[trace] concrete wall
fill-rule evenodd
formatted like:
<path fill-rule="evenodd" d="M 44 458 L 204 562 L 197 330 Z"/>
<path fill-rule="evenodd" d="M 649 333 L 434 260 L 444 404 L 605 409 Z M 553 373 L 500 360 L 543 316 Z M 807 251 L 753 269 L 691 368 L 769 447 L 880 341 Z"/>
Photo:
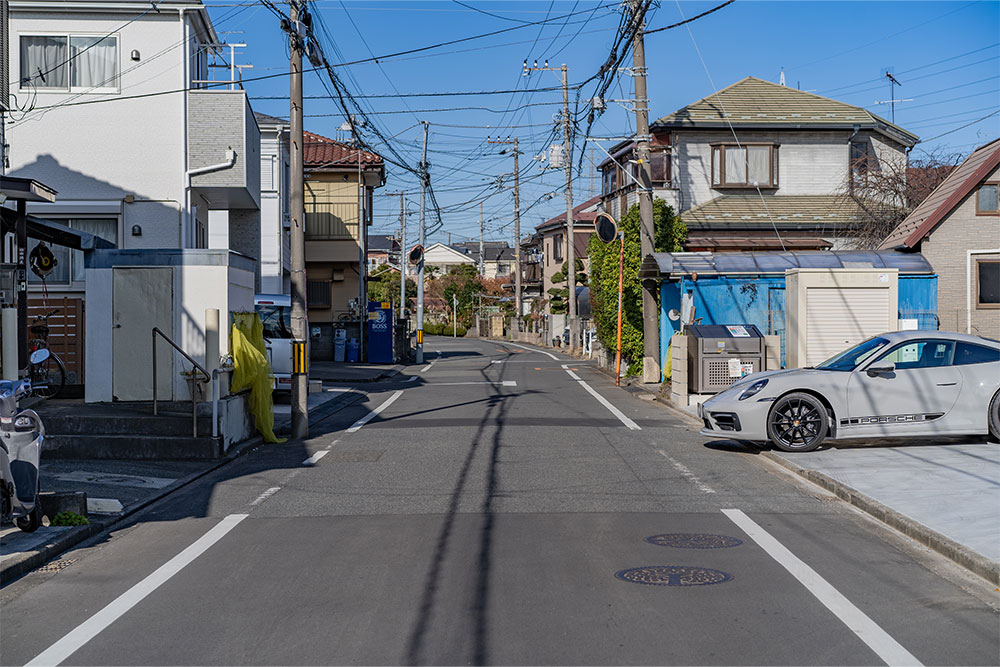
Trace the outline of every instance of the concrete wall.
<path fill-rule="evenodd" d="M 994 215 L 976 215 L 976 190 L 972 190 L 920 245 L 920 250 L 938 274 L 938 313 L 941 329 L 964 332 L 971 321 L 971 333 L 1000 339 L 1000 308 L 976 307 L 976 259 L 1000 259 L 999 254 L 978 254 L 973 256 L 971 264 L 971 280 L 967 280 L 967 250 L 986 250 L 1000 248 L 1000 218 Z M 983 180 L 994 182 L 1000 181 L 1000 166 Z M 971 293 L 971 311 L 966 309 L 967 297 Z"/>
<path fill-rule="evenodd" d="M 254 206 L 259 206 L 260 186 L 260 135 L 244 91 L 240 90 L 231 91 L 214 89 L 192 91 L 188 93 L 188 169 L 195 169 L 224 162 L 228 150 L 236 151 L 236 162 L 232 168 L 193 176 L 190 182 L 194 188 L 227 188 L 244 190 L 252 200 Z"/>
<path fill-rule="evenodd" d="M 288 173 L 290 168 L 287 143 L 284 139 L 284 131 L 279 137 L 279 130 L 264 126 L 261 130 L 261 186 L 260 219 L 260 257 L 261 291 L 267 293 L 288 293 L 284 286 L 287 281 L 285 276 L 289 268 L 289 233 L 286 223 L 288 212 Z"/>

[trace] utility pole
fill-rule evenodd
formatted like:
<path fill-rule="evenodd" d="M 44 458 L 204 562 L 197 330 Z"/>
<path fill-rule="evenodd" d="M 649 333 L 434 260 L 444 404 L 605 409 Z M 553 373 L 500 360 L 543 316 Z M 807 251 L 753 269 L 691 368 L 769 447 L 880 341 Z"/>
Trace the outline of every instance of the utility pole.
<path fill-rule="evenodd" d="M 400 264 L 400 293 L 399 316 L 402 321 L 405 317 L 406 292 L 405 287 L 406 257 L 407 253 L 406 246 L 405 200 L 404 197 L 404 192 L 400 191 L 400 218 L 401 232 L 399 264 Z"/>
<path fill-rule="evenodd" d="M 636 139 L 640 186 L 638 192 L 641 224 L 640 228 L 641 258 L 654 253 L 654 232 L 650 155 L 650 136 L 648 116 L 649 108 L 646 81 L 646 70 L 643 35 L 644 19 L 637 16 L 638 24 L 633 41 L 633 67 L 635 90 Z M 643 333 L 644 350 L 643 363 L 643 383 L 658 383 L 661 379 L 659 356 L 659 322 L 655 292 L 644 285 L 642 291 Z M 640 0 L 629 0 L 632 11 L 638 11 Z"/>
<path fill-rule="evenodd" d="M 424 284 L 425 263 L 422 258 L 417 268 L 417 284 L 416 325 L 416 363 L 422 364 L 424 360 L 423 347 Z M 419 243 L 422 248 L 425 243 L 425 218 L 426 184 L 428 180 L 428 165 L 426 160 L 429 123 L 423 120 L 424 130 L 423 150 L 420 166 L 420 202 L 419 225 Z"/>
<path fill-rule="evenodd" d="M 367 230 L 366 217 L 364 209 L 364 191 L 360 141 L 357 151 L 357 168 L 358 190 L 357 208 L 358 212 L 359 269 L 359 361 L 363 363 L 365 359 L 365 331 L 367 327 L 367 308 L 368 304 L 367 293 Z"/>
<path fill-rule="evenodd" d="M 568 70 L 565 64 L 558 67 L 549 67 L 547 60 L 543 67 L 538 67 L 537 60 L 531 68 L 524 61 L 524 75 L 531 71 L 560 71 L 563 91 L 564 159 L 566 212 L 566 240 L 568 304 L 567 323 L 569 330 L 569 352 L 574 353 L 576 349 L 577 322 L 575 252 L 575 234 L 573 214 L 572 175 L 572 129 L 569 111 L 568 80 Z"/>
<path fill-rule="evenodd" d="M 291 164 L 290 193 L 291 221 L 290 239 L 291 285 L 291 327 L 293 339 L 304 346 L 308 340 L 308 324 L 307 320 L 304 223 L 303 125 L 302 90 L 302 62 L 303 44 L 299 30 L 300 0 L 292 0 L 290 4 L 290 160 Z M 295 439 L 305 438 L 308 434 L 308 373 L 305 367 L 293 368 L 291 388 L 291 436 Z"/>
<path fill-rule="evenodd" d="M 5 174 L 8 162 L 8 147 L 6 141 L 6 116 L 9 106 L 10 95 L 9 74 L 9 0 L 0 0 L 0 61 L 2 65 L 0 69 L 0 175 Z"/>
<path fill-rule="evenodd" d="M 514 171 L 514 235 L 515 243 L 514 247 L 515 257 L 515 312 L 519 323 L 523 314 L 522 307 L 521 272 L 520 230 L 519 183 L 519 138 L 516 137 L 512 140 L 488 140 L 492 144 L 498 144 L 513 145 Z M 501 153 L 507 152 L 505 148 Z"/>
<path fill-rule="evenodd" d="M 480 229 L 479 252 L 479 271 L 480 277 L 484 277 L 484 228 L 483 205 L 482 200 L 480 203 Z"/>

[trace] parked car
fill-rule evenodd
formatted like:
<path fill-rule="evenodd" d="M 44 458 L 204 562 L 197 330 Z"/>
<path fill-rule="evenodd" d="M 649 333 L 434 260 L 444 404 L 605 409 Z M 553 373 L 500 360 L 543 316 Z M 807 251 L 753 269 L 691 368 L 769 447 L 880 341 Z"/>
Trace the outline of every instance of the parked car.
<path fill-rule="evenodd" d="M 701 435 L 728 436 L 751 441 L 768 441 L 783 451 L 809 451 L 819 447 L 825 438 L 916 437 L 988 434 L 1000 439 L 1000 341 L 957 333 L 930 331 L 891 332 L 870 338 L 814 367 L 761 372 L 746 376 L 699 406 L 698 412 L 705 425 Z"/>
<path fill-rule="evenodd" d="M 268 359 L 272 369 L 273 387 L 275 391 L 291 391 L 292 353 L 291 311 L 290 295 L 272 294 L 256 294 L 255 299 L 255 308 L 263 323 L 263 334 L 267 350 Z"/>

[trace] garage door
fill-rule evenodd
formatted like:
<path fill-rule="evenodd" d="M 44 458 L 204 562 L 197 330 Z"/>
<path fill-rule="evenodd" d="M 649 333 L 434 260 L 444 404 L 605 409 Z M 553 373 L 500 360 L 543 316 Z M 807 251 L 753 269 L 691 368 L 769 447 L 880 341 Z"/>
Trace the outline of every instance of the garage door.
<path fill-rule="evenodd" d="M 808 288 L 806 309 L 807 365 L 813 366 L 833 356 L 848 347 L 858 343 L 867 338 L 890 330 L 889 315 L 889 304 L 890 290 L 883 288 Z"/>

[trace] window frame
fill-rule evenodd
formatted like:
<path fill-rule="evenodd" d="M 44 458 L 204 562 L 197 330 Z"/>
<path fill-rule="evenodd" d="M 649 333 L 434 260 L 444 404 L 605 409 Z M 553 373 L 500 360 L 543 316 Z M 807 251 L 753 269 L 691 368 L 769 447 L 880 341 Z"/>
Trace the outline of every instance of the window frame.
<path fill-rule="evenodd" d="M 975 214 L 978 216 L 1000 216 L 1000 181 L 985 181 L 987 182 L 980 183 L 975 190 Z M 984 210 L 980 209 L 980 204 L 979 191 L 986 186 L 992 186 L 996 188 L 997 198 L 997 208 L 993 210 L 988 209 Z"/>
<path fill-rule="evenodd" d="M 870 174 L 877 169 L 878 164 L 875 149 L 870 139 L 850 141 L 848 144 L 848 161 L 849 181 L 851 188 L 867 186 Z M 855 146 L 864 146 L 864 153 L 858 157 L 854 156 Z M 856 168 L 860 169 L 858 173 L 854 172 Z"/>
<path fill-rule="evenodd" d="M 86 280 L 74 280 L 74 273 L 77 253 L 83 252 L 48 242 L 45 243 L 51 248 L 58 248 L 59 252 L 53 251 L 59 261 L 65 261 L 67 280 L 56 282 L 49 280 L 44 281 L 46 288 L 53 288 L 71 291 L 83 290 Z M 121 249 L 121 240 L 123 236 L 122 216 L 114 214 L 88 214 L 46 214 L 47 219 L 75 230 L 82 231 L 72 223 L 77 221 L 92 220 L 115 220 L 115 245 Z M 43 283 L 29 268 L 28 273 L 28 286 L 42 287 Z M 30 238 L 28 252 L 39 242 Z M 60 254 L 61 252 L 65 252 L 65 259 Z"/>
<path fill-rule="evenodd" d="M 924 370 L 935 368 L 949 367 L 954 366 L 954 360 L 958 342 L 957 340 L 948 338 L 917 338 L 900 342 L 890 348 L 874 359 L 868 364 L 863 372 L 866 372 L 868 367 L 876 367 L 881 366 L 886 358 L 903 348 L 910 345 L 919 344 L 927 344 L 931 343 L 938 344 L 942 343 L 951 345 L 950 353 L 946 360 L 946 362 L 936 366 L 926 366 L 900 367 L 897 362 L 889 362 L 894 363 L 896 372 L 916 370 Z M 917 363 L 919 363 L 920 356 L 918 355 Z"/>
<path fill-rule="evenodd" d="M 25 31 L 18 33 L 18 90 L 22 92 L 66 94 L 96 94 L 121 93 L 122 64 L 121 57 L 121 36 L 119 32 L 106 33 L 90 32 Z M 100 87 L 72 86 L 72 70 L 74 58 L 70 55 L 67 56 L 67 87 L 41 87 L 30 83 L 26 85 L 24 79 L 21 75 L 23 64 L 20 59 L 21 43 L 23 37 L 65 37 L 68 55 L 70 51 L 72 38 L 115 38 L 115 68 L 114 85 Z"/>
<path fill-rule="evenodd" d="M 994 303 L 984 303 L 980 301 L 980 282 L 981 278 L 980 269 L 981 265 L 986 264 L 993 264 L 1000 265 L 1000 259 L 996 258 L 985 258 L 981 259 L 976 259 L 976 269 L 974 275 L 975 287 L 975 306 L 977 310 L 985 310 L 1000 309 L 1000 302 Z"/>
<path fill-rule="evenodd" d="M 710 167 L 709 176 L 712 189 L 746 189 L 750 188 L 771 189 L 778 189 L 777 154 L 780 144 L 772 142 L 742 142 L 738 143 L 720 142 L 714 142 L 710 145 Z M 756 185 L 752 182 L 742 183 L 730 183 L 726 182 L 725 166 L 726 162 L 725 157 L 726 147 L 746 150 L 746 168 L 747 178 L 749 178 L 749 152 L 748 147 L 764 146 L 769 148 L 769 183 Z M 717 151 L 719 156 L 718 172 L 719 176 L 719 182 L 715 183 L 716 165 L 716 155 Z"/>

